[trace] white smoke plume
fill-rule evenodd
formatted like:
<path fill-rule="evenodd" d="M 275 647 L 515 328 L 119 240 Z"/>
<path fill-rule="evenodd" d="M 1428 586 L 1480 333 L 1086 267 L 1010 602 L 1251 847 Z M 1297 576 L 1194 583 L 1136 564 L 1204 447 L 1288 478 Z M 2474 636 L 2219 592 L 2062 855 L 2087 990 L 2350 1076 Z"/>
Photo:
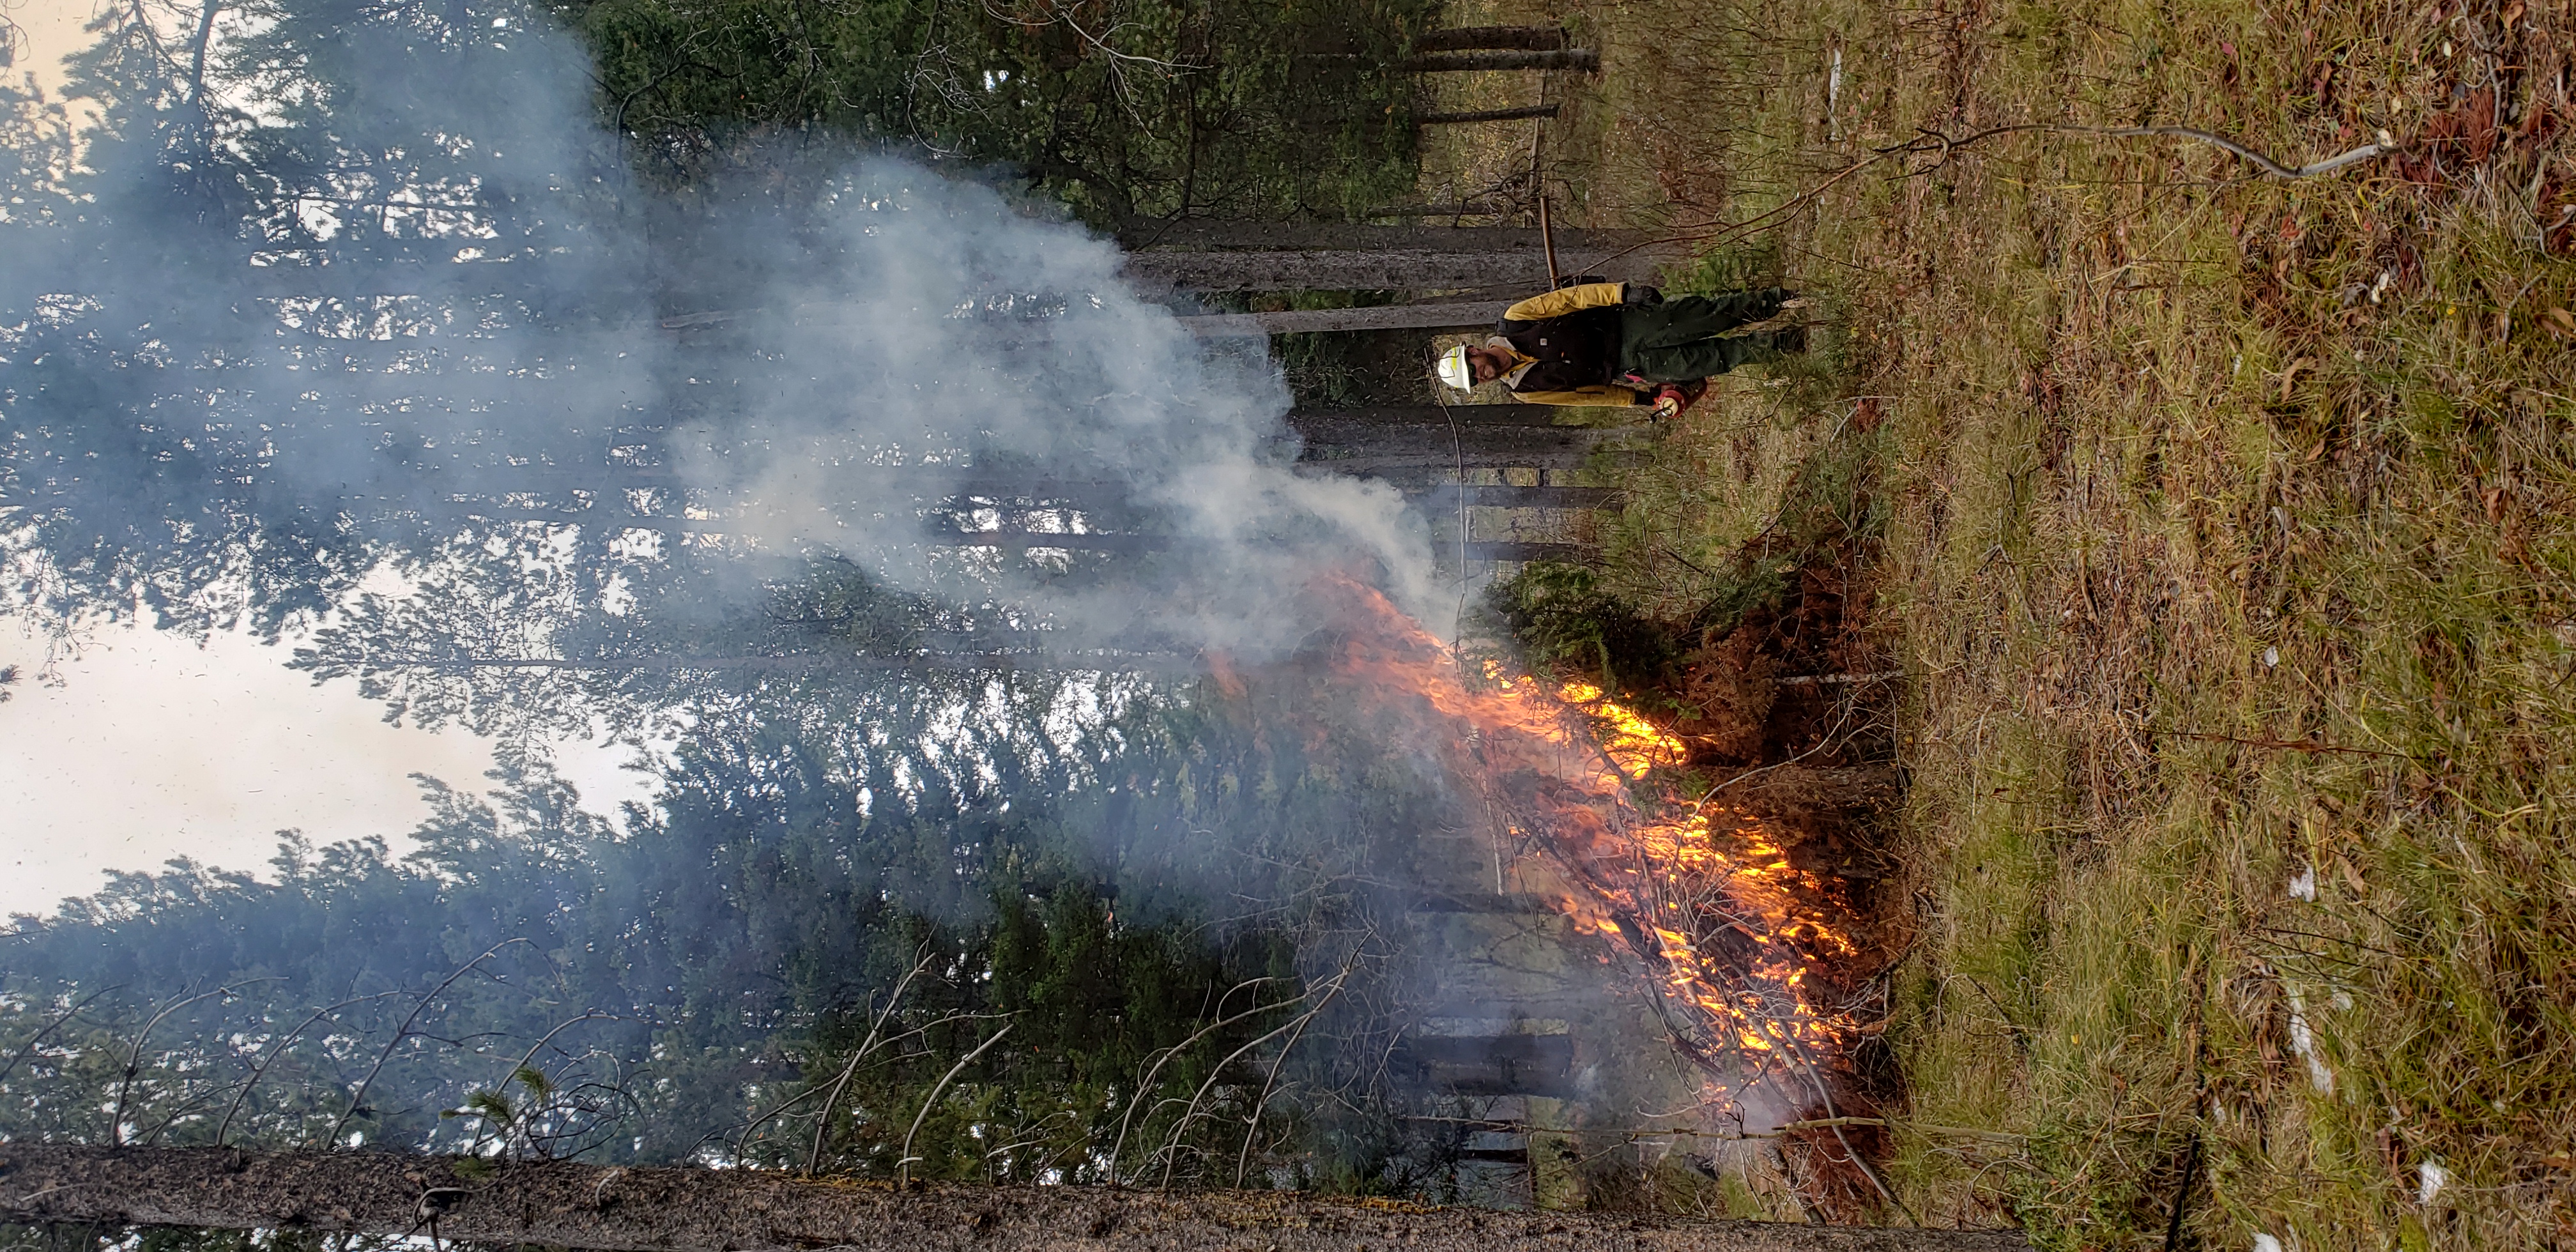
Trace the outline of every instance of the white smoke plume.
<path fill-rule="evenodd" d="M 638 187 L 619 138 L 601 129 L 579 48 L 520 4 L 471 1 L 331 12 L 286 4 L 269 26 L 239 31 L 202 87 L 139 70 L 80 171 L 22 158 L 0 261 L 0 415 L 11 441 L 0 497 L 19 544 L 47 557 L 17 589 L 21 605 L 276 623 L 322 612 L 396 549 L 450 542 L 460 520 L 578 524 L 600 604 L 615 607 L 625 575 L 686 546 L 757 570 L 765 557 L 833 554 L 958 606 L 965 621 L 1062 646 L 1275 656 L 1319 624 L 1299 606 L 1305 581 L 1321 569 L 1361 570 L 1412 610 L 1429 607 L 1427 539 L 1389 488 L 1291 472 L 1284 385 L 1266 359 L 1214 351 L 1120 281 L 1117 249 L 998 190 L 901 159 L 795 137 L 749 138 L 708 162 L 720 168 L 680 194 Z M 945 499 L 930 525 L 997 531 L 987 545 L 924 544 L 924 507 Z M 1048 543 L 1047 533 L 1106 529 L 1118 538 Z"/>

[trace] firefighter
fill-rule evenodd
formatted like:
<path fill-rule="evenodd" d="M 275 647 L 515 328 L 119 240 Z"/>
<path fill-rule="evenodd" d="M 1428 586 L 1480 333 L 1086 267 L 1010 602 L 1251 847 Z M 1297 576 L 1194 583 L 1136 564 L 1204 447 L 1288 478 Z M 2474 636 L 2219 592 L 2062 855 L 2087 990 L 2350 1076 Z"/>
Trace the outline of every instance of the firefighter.
<path fill-rule="evenodd" d="M 1533 403 L 1594 406 L 1651 405 L 1657 419 L 1676 415 L 1702 392 L 1707 377 L 1805 348 L 1803 326 L 1750 335 L 1727 333 L 1777 314 L 1795 295 L 1781 288 L 1666 299 L 1655 288 L 1638 283 L 1592 282 L 1565 287 L 1512 304 L 1486 343 L 1453 347 L 1437 361 L 1440 381 L 1461 391 L 1501 378 L 1516 399 Z"/>

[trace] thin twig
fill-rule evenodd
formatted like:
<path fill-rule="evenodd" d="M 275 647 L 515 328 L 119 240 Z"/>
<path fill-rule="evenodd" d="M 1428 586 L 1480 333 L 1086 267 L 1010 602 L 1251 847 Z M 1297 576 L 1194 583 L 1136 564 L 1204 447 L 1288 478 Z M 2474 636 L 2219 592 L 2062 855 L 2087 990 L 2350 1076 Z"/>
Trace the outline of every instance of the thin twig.
<path fill-rule="evenodd" d="M 2162 137 L 2189 139 L 2215 146 L 2261 169 L 2266 174 L 2285 181 L 2318 176 L 2401 150 L 2395 140 L 2382 131 L 2378 142 L 2365 144 L 2324 160 L 2293 168 L 2224 136 L 2194 128 L 2175 126 L 2123 127 L 2098 127 L 2061 123 L 2038 123 L 1994 128 L 1962 139 L 1946 142 L 1945 152 L 1991 135 L 2020 130 L 2039 130 L 2113 138 Z"/>
<path fill-rule="evenodd" d="M 361 1106 L 368 1090 L 402 1040 L 410 1035 L 411 1026 L 433 1001 L 466 973 L 507 946 L 531 942 L 524 938 L 512 938 L 494 945 L 455 970 L 430 991 L 422 996 L 378 1057 L 365 1078 L 358 1086 L 347 1109 L 336 1119 L 323 1142 L 325 1149 L 337 1142 L 341 1130 Z"/>
<path fill-rule="evenodd" d="M 529 1048 L 494 1087 L 496 1091 L 505 1090 L 511 1079 L 532 1071 L 532 1064 L 536 1054 L 564 1030 L 581 1023 L 593 1020 L 616 1020 L 616 1015 L 593 1010 L 589 1010 L 554 1027 Z M 468 1150 L 469 1155 L 475 1154 L 483 1142 L 483 1132 L 478 1132 L 473 1144 Z M 481 1118 L 487 1131 L 492 1127 L 491 1118 Z M 531 1135 L 527 1141 L 531 1150 L 535 1150 L 535 1140 Z"/>
<path fill-rule="evenodd" d="M 1293 1027 L 1300 1033 L 1340 992 L 1344 979 L 1337 975 L 1325 997 L 1297 1018 L 1244 1044 L 1218 1062 L 1185 1106 L 1181 1117 L 1162 1152 L 1166 1160 L 1166 1169 L 1161 1185 L 1167 1189 L 1177 1162 L 1179 1143 L 1196 1112 L 1199 1102 L 1224 1073 L 1227 1067 L 1247 1052 Z"/>
<path fill-rule="evenodd" d="M 263 1078 L 267 1070 L 303 1031 L 325 1016 L 359 1002 L 402 994 L 398 990 L 345 1000 L 317 1011 L 277 1040 L 247 1078 L 219 1123 L 213 1139 L 214 1146 L 222 1146 L 231 1122 L 249 1095 Z"/>
<path fill-rule="evenodd" d="M 205 999 L 221 996 L 229 998 L 240 987 L 262 982 L 283 981 L 281 976 L 270 976 L 227 985 L 202 993 L 173 1001 L 157 1012 L 137 1033 L 121 1078 L 109 1128 L 111 1145 L 123 1143 L 123 1123 L 133 1083 L 139 1072 L 140 1058 L 151 1030 L 178 1009 Z"/>
<path fill-rule="evenodd" d="M 877 1046 L 878 1036 L 886 1020 L 896 1009 L 909 983 L 930 965 L 929 956 L 917 957 L 916 965 L 901 979 L 891 993 L 885 1007 L 874 1016 L 869 1031 L 832 1086 L 818 1115 L 816 1128 L 805 1171 L 809 1178 L 815 1173 L 823 1149 L 832 1111 L 844 1089 L 861 1063 Z"/>
<path fill-rule="evenodd" d="M 0 1080 L 5 1080 L 27 1056 L 55 1031 L 75 1018 L 80 1010 L 100 997 L 121 989 L 124 984 L 119 984 L 94 991 L 74 1002 L 45 1027 L 28 1040 L 11 1058 L 7 1065 L 0 1065 Z"/>
<path fill-rule="evenodd" d="M 1299 1028 L 1281 1047 L 1266 1075 L 1263 1088 L 1258 1094 L 1251 1113 L 1247 1120 L 1247 1131 L 1240 1150 L 1233 1185 L 1240 1188 L 1248 1168 L 1249 1153 L 1257 1137 L 1258 1128 L 1271 1093 L 1275 1088 L 1278 1075 L 1286 1060 L 1302 1037 L 1305 1023 L 1311 1022 L 1313 1014 L 1301 1015 Z"/>
<path fill-rule="evenodd" d="M 2366 755 L 2407 760 L 2416 759 L 2406 753 L 2324 743 L 2311 737 L 2298 740 L 2286 740 L 2258 737 L 2242 737 L 2211 733 L 2184 731 L 2166 731 L 2165 733 L 2184 738 L 2212 742 L 2221 742 L 2250 747 L 2311 753 L 2332 753 Z"/>
<path fill-rule="evenodd" d="M 1117 1176 L 1117 1167 L 1135 1110 L 1153 1088 L 1154 1079 L 1165 1064 L 1205 1036 L 1232 1024 L 1304 1001 L 1312 993 L 1304 991 L 1298 995 L 1269 1005 L 1258 1005 L 1241 1013 L 1221 1019 L 1202 1028 L 1172 1047 L 1164 1050 L 1146 1070 L 1122 1115 L 1119 1132 L 1108 1161 L 1108 1174 L 1114 1183 Z M 1250 981 L 1265 982 L 1273 979 L 1263 978 Z"/>
<path fill-rule="evenodd" d="M 925 1099 L 903 1142 L 898 1168 L 898 1185 L 907 1185 L 909 1166 L 915 1158 L 911 1153 L 915 1136 L 947 1085 L 965 1068 L 1012 1030 L 1016 1023 L 1010 1021 L 976 1048 L 963 1057 L 944 1074 Z"/>

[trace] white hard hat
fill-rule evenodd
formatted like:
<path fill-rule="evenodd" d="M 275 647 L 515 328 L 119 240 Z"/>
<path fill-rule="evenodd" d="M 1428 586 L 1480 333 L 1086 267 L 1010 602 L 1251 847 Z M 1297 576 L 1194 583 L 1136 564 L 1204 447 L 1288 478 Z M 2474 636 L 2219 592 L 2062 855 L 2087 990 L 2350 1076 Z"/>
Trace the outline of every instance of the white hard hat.
<path fill-rule="evenodd" d="M 1438 359 L 1437 372 L 1441 381 L 1450 387 L 1462 390 L 1470 390 L 1476 385 L 1467 345 L 1461 344 L 1451 348 Z"/>

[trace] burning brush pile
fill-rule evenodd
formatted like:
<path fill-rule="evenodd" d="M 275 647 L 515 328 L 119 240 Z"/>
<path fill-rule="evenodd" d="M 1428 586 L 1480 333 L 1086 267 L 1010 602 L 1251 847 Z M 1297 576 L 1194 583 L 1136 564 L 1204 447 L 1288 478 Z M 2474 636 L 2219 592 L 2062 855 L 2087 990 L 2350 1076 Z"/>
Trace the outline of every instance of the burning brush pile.
<path fill-rule="evenodd" d="M 1581 931 L 1604 940 L 1605 959 L 1627 971 L 1675 1050 L 1701 1075 L 1699 1121 L 1747 1136 L 1777 1136 L 1809 1208 L 1851 1216 L 1890 1198 L 1867 1161 L 1880 1147 L 1868 1086 L 1854 1061 L 1854 1049 L 1875 1027 L 1871 978 L 1883 965 L 1844 879 L 1816 857 L 1815 843 L 1840 848 L 1832 833 L 1817 830 L 1814 803 L 1765 804 L 1758 765 L 1685 778 L 1687 766 L 1706 763 L 1710 744 L 1656 724 L 1587 681 L 1541 679 L 1493 660 L 1469 663 L 1364 586 L 1337 586 L 1347 626 L 1336 661 L 1343 679 L 1394 704 L 1449 756 L 1446 767 L 1480 796 L 1522 890 L 1546 899 Z"/>

